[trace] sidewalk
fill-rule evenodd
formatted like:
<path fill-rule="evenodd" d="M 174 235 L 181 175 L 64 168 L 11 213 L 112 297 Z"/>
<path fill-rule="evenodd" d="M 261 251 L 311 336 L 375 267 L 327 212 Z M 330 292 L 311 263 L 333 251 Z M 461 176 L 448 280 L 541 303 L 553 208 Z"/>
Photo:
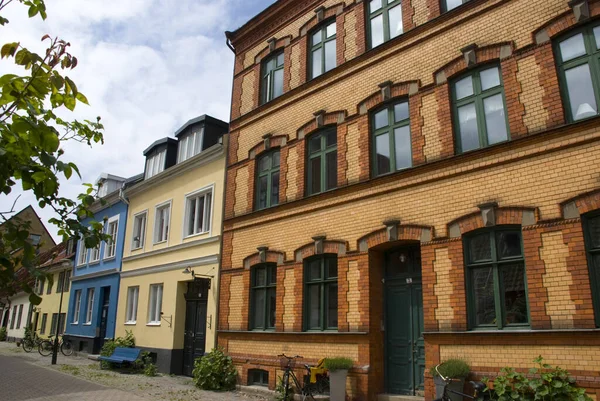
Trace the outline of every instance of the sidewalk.
<path fill-rule="evenodd" d="M 262 401 L 267 400 L 259 395 L 248 394 L 239 392 L 210 392 L 197 389 L 193 384 L 191 378 L 178 376 L 162 375 L 155 377 L 148 377 L 141 374 L 124 374 L 107 370 L 100 370 L 98 362 L 91 361 L 85 356 L 74 356 L 66 357 L 59 353 L 57 365 L 51 366 L 51 357 L 43 357 L 37 352 L 25 353 L 22 348 L 17 348 L 15 343 L 0 342 L 0 355 L 15 357 L 45 368 L 59 371 L 93 383 L 124 391 L 146 400 L 188 401 L 188 400 L 207 401 Z M 136 398 L 132 397 L 132 401 Z"/>

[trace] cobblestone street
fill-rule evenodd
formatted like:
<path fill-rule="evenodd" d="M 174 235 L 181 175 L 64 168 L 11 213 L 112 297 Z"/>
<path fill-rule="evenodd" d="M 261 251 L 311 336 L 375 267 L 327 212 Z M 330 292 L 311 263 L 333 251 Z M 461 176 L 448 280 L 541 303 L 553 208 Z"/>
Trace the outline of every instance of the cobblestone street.
<path fill-rule="evenodd" d="M 50 357 L 43 357 L 36 352 L 26 353 L 13 343 L 0 342 L 0 401 L 30 401 L 34 400 L 55 401 L 94 401 L 98 400 L 125 401 L 163 400 L 172 401 L 196 400 L 209 401 L 264 401 L 261 396 L 237 392 L 216 393 L 199 390 L 194 387 L 191 378 L 165 375 L 152 377 L 136 374 L 129 374 L 99 369 L 99 363 L 80 356 L 65 357 L 59 354 L 57 365 L 52 366 Z"/>

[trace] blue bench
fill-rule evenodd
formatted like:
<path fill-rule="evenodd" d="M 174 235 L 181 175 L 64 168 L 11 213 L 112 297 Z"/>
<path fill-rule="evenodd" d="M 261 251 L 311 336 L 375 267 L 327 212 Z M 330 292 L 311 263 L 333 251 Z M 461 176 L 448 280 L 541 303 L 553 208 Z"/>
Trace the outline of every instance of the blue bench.
<path fill-rule="evenodd" d="M 111 355 L 107 357 L 105 356 L 101 356 L 97 359 L 101 361 L 100 364 L 102 370 L 102 362 L 108 362 L 116 364 L 120 366 L 124 364 L 129 364 L 135 362 L 139 357 L 142 350 L 137 348 L 131 348 L 117 347 Z"/>

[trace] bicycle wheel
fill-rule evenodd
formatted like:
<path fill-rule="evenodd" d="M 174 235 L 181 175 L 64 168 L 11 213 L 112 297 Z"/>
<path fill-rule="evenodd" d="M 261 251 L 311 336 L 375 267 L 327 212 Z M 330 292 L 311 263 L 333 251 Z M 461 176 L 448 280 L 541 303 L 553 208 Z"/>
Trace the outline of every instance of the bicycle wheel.
<path fill-rule="evenodd" d="M 283 391 L 284 389 L 283 396 L 283 401 L 288 401 L 293 398 L 293 393 L 290 392 L 290 382 L 289 384 L 290 379 L 290 375 L 289 371 L 286 371 L 283 376 L 282 381 Z"/>
<path fill-rule="evenodd" d="M 33 349 L 33 340 L 24 340 L 22 344 L 23 350 L 28 353 L 32 351 Z"/>
<path fill-rule="evenodd" d="M 49 340 L 45 340 L 40 343 L 40 344 L 38 348 L 39 353 L 43 356 L 48 356 L 52 354 L 53 348 L 53 344 Z"/>
<path fill-rule="evenodd" d="M 66 356 L 71 356 L 73 353 L 73 348 L 72 343 L 68 340 L 63 340 L 63 341 L 60 348 L 62 354 Z"/>
<path fill-rule="evenodd" d="M 327 376 L 319 375 L 318 380 L 317 378 L 316 389 L 317 393 L 322 394 L 326 394 L 330 392 L 330 384 L 329 377 Z"/>

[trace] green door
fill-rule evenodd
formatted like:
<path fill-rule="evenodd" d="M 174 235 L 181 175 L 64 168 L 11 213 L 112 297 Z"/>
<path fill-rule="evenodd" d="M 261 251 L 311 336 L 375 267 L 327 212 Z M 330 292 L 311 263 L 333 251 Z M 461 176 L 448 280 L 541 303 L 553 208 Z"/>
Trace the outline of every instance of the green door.
<path fill-rule="evenodd" d="M 423 318 L 422 285 L 420 267 L 420 256 L 419 247 L 414 248 L 404 248 L 398 251 L 390 252 L 386 256 L 385 301 L 385 364 L 387 392 L 393 394 L 416 395 L 424 391 L 424 380 L 425 358 L 423 332 L 424 325 Z"/>

